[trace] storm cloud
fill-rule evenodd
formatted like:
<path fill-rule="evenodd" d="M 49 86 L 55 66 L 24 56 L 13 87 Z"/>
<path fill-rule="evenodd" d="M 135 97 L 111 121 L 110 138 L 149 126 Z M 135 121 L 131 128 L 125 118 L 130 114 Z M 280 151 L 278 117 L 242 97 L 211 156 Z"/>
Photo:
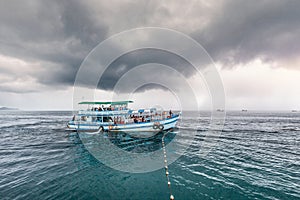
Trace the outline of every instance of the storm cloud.
<path fill-rule="evenodd" d="M 300 32 L 300 2 L 296 0 L 291 0 L 285 1 L 275 0 L 273 1 L 228 1 L 220 8 L 218 13 L 214 16 L 212 21 L 203 29 L 191 33 L 192 37 L 201 42 L 214 59 L 230 66 L 242 63 L 246 63 L 257 58 L 267 62 L 278 62 L 283 67 L 299 67 L 297 66 L 287 66 L 286 61 L 291 60 L 298 59 L 300 52 L 299 38 Z"/>
<path fill-rule="evenodd" d="M 207 3 L 207 1 L 108 1 L 81 1 L 77 0 L 65 1 L 44 1 L 36 0 L 22 1 L 13 0 L 0 2 L 0 53 L 2 60 L 0 64 L 0 91 L 15 92 L 30 92 L 45 88 L 52 89 L 68 87 L 73 85 L 78 68 L 90 51 L 103 40 L 116 33 L 132 28 L 150 26 L 164 27 L 183 32 L 202 44 L 214 61 L 225 67 L 232 67 L 241 63 L 247 63 L 256 59 L 260 59 L 265 62 L 276 63 L 278 67 L 291 68 L 298 68 L 300 51 L 300 43 L 299 39 L 300 31 L 300 1 L 294 0 L 281 1 L 277 0 L 253 1 L 219 1 Z M 101 80 L 99 85 L 101 89 L 111 90 L 120 76 L 138 64 L 154 61 L 172 66 L 183 73 L 187 78 L 193 74 L 193 69 L 180 59 L 176 59 L 173 55 L 166 53 L 162 56 L 161 52 L 147 51 L 133 52 L 121 57 L 111 64 L 105 75 Z M 20 89 L 22 83 L 32 89 L 26 89 Z"/>

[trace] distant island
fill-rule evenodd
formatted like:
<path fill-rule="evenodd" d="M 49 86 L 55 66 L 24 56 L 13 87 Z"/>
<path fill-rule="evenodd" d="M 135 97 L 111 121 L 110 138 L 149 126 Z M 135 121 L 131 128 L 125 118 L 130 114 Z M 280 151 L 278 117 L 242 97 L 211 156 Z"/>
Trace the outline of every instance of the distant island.
<path fill-rule="evenodd" d="M 0 111 L 5 111 L 16 110 L 20 110 L 18 108 L 14 108 L 4 107 L 0 107 Z"/>

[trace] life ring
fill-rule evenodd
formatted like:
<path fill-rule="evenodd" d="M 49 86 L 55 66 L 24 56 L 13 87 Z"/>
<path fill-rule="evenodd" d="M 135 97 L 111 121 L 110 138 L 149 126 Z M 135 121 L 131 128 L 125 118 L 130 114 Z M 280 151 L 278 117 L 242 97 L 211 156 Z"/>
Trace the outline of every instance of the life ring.
<path fill-rule="evenodd" d="M 158 129 L 160 127 L 156 124 L 154 124 L 153 127 L 153 129 Z"/>
<path fill-rule="evenodd" d="M 113 126 L 111 125 L 107 128 L 109 128 L 109 130 L 113 129 Z"/>
<path fill-rule="evenodd" d="M 165 129 L 164 128 L 164 126 L 163 125 L 159 125 L 158 129 L 159 128 L 161 130 Z"/>

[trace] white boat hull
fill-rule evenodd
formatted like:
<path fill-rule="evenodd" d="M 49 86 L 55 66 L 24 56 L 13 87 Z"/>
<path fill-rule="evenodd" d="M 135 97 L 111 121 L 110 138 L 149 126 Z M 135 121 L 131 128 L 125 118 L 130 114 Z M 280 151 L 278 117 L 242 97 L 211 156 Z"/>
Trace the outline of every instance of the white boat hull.
<path fill-rule="evenodd" d="M 100 130 L 114 132 L 121 132 L 119 131 L 126 132 L 155 132 L 167 130 L 174 128 L 179 118 L 179 115 L 176 115 L 171 118 L 149 122 L 145 122 L 133 123 L 124 124 L 102 123 L 89 123 L 77 121 L 71 121 L 68 123 L 68 127 L 70 130 L 79 131 L 96 131 Z"/>

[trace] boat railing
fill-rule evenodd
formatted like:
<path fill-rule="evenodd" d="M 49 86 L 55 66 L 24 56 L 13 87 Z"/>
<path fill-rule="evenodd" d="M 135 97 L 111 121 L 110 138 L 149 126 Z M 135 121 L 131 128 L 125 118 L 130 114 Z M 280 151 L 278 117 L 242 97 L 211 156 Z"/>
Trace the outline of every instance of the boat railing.
<path fill-rule="evenodd" d="M 82 110 L 77 114 L 82 115 L 114 115 L 127 114 L 128 112 L 128 110 L 122 110 L 106 111 L 92 111 Z"/>
<path fill-rule="evenodd" d="M 181 113 L 169 115 L 170 114 L 165 112 L 163 113 L 143 114 L 133 115 L 129 115 L 128 112 L 112 111 L 80 111 L 78 115 L 82 116 L 73 122 L 77 123 L 83 123 L 87 124 L 104 123 L 113 124 L 111 123 L 124 124 L 138 123 L 145 122 L 154 122 L 162 120 L 166 120 L 175 117 L 177 117 Z M 92 119 L 87 119 L 86 116 L 107 116 L 111 117 L 111 121 L 104 122 L 99 120 L 96 119 L 98 118 Z M 119 118 L 120 115 L 125 115 L 128 117 L 123 118 Z M 82 118 L 83 116 L 85 119 L 84 121 Z"/>

